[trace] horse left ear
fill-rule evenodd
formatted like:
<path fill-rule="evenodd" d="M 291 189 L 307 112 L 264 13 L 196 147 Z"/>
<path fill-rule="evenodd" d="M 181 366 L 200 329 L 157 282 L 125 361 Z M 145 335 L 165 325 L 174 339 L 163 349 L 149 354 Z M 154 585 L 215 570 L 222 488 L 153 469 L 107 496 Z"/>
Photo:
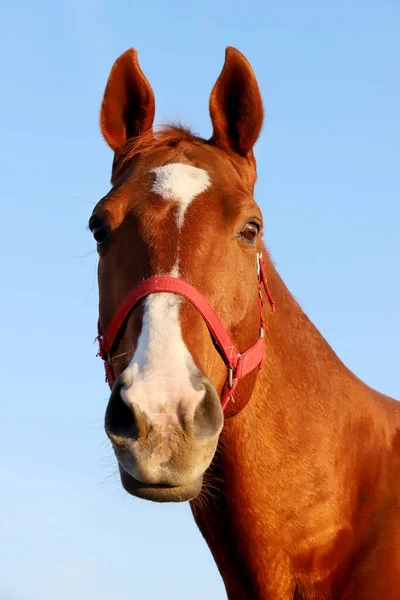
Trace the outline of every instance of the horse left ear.
<path fill-rule="evenodd" d="M 235 153 L 243 157 L 249 158 L 253 157 L 252 149 L 260 134 L 264 118 L 262 100 L 256 77 L 250 64 L 244 56 L 239 51 L 232 47 L 227 47 L 225 57 L 225 62 L 221 73 L 212 91 L 210 98 L 210 112 L 213 128 L 212 142 L 226 151 Z"/>
<path fill-rule="evenodd" d="M 153 91 L 139 65 L 137 51 L 132 48 L 122 54 L 113 65 L 106 87 L 100 113 L 100 123 L 103 136 L 108 144 L 114 152 L 118 152 L 128 140 L 152 129 L 155 112 L 155 100 Z"/>

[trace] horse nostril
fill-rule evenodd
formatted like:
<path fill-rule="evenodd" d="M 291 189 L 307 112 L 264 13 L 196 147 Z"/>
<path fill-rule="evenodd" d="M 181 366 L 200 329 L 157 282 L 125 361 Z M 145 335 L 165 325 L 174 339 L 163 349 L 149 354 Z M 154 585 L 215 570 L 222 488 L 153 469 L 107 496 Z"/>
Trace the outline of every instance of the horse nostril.
<path fill-rule="evenodd" d="M 115 385 L 113 390 L 106 410 L 105 419 L 105 426 L 108 433 L 116 435 L 120 437 L 133 438 L 138 438 L 138 427 L 136 417 L 133 411 L 122 399 L 121 394 L 122 385 Z"/>
<path fill-rule="evenodd" d="M 202 379 L 206 392 L 204 397 L 195 411 L 193 424 L 195 436 L 199 439 L 203 439 L 215 437 L 221 432 L 223 425 L 224 417 L 220 399 L 212 383 L 207 376 Z"/>

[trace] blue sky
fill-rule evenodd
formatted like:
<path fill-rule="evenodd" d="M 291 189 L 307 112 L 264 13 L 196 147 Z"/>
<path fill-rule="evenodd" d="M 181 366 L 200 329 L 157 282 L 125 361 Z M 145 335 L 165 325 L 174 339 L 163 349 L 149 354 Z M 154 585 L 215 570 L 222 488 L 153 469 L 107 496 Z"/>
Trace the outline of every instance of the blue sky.
<path fill-rule="evenodd" d="M 98 111 L 108 72 L 117 56 L 130 46 L 138 48 L 141 64 L 156 92 L 158 122 L 178 116 L 202 135 L 209 136 L 208 96 L 223 63 L 225 45 L 234 45 L 246 54 L 258 75 L 268 119 L 256 149 L 260 174 L 256 195 L 265 215 L 267 244 L 287 285 L 345 363 L 369 384 L 400 399 L 399 360 L 400 167 L 400 4 L 395 0 L 250 2 L 203 0 L 195 5 L 188 1 L 72 0 L 68 2 L 2 0 L 0 10 L 1 97 L 0 101 L 2 228 L 3 252 L 0 303 L 2 317 L 1 336 L 2 412 L 0 422 L 0 470 L 2 474 L 0 545 L 0 598 L 6 600 L 133 600 L 226 598 L 219 575 L 186 505 L 157 505 L 127 497 L 121 490 L 112 454 L 101 427 L 108 394 L 94 344 L 97 316 L 96 259 L 92 240 L 85 227 L 93 205 L 108 189 L 112 155 L 98 131 Z"/>

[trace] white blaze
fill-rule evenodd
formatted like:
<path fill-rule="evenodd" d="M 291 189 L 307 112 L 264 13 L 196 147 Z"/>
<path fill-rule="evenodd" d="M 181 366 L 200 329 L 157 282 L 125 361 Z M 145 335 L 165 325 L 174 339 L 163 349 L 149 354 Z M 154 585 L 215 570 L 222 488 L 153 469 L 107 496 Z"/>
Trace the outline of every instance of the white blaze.
<path fill-rule="evenodd" d="M 182 338 L 179 316 L 180 297 L 171 293 L 151 294 L 145 301 L 142 328 L 135 353 L 130 364 L 123 374 L 125 384 L 121 392 L 122 397 L 126 404 L 136 404 L 143 410 L 154 424 L 159 424 L 167 436 L 169 430 L 173 430 L 179 413 L 185 413 L 189 417 L 194 411 L 204 396 L 204 389 L 200 389 L 195 380 L 199 383 L 198 370 Z M 185 164 L 177 163 L 155 168 L 150 171 L 156 176 L 151 190 L 166 200 L 176 203 L 178 207 L 177 225 L 179 230 L 182 228 L 185 212 L 194 198 L 208 188 L 211 183 L 207 171 Z M 176 262 L 169 275 L 179 278 L 179 253 Z"/>
<path fill-rule="evenodd" d="M 209 175 L 205 170 L 181 163 L 173 163 L 165 166 L 153 168 L 150 172 L 155 174 L 155 180 L 152 187 L 152 191 L 166 200 L 175 201 L 178 205 L 179 209 L 178 216 L 178 228 L 182 227 L 186 210 L 195 197 L 207 189 L 210 185 Z"/>

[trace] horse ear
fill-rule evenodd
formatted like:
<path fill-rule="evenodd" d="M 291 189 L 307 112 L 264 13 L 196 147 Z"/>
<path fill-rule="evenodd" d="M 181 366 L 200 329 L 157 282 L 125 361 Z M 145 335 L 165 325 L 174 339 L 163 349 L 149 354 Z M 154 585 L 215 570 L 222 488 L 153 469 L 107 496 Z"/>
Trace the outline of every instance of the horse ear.
<path fill-rule="evenodd" d="M 260 133 L 263 122 L 263 108 L 261 95 L 255 75 L 251 66 L 243 54 L 233 47 L 226 47 L 225 62 L 221 73 L 213 88 L 210 98 L 210 112 L 213 128 L 213 134 L 212 141 L 218 146 L 225 150 L 230 150 L 244 157 L 248 157 Z"/>
<path fill-rule="evenodd" d="M 119 151 L 129 139 L 148 131 L 152 128 L 155 112 L 155 100 L 153 91 L 148 81 L 144 75 L 139 65 L 137 51 L 133 47 L 122 54 L 113 65 L 106 87 L 100 113 L 100 125 L 103 136 L 112 150 Z"/>

